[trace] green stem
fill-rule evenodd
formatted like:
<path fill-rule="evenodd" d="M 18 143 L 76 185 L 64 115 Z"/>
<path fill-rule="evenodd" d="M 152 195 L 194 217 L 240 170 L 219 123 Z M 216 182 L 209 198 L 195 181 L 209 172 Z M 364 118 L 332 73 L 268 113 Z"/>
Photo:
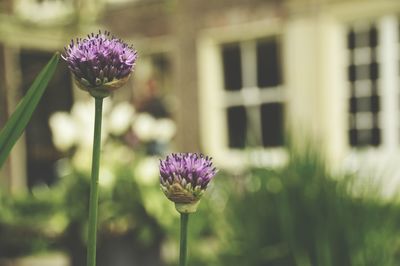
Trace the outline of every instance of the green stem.
<path fill-rule="evenodd" d="M 186 266 L 187 250 L 187 237 L 189 214 L 187 213 L 181 213 L 181 220 L 180 239 L 180 261 L 179 265 L 182 266 Z"/>
<path fill-rule="evenodd" d="M 102 112 L 103 98 L 95 98 L 95 114 L 94 135 L 93 144 L 92 167 L 92 171 L 90 191 L 89 214 L 88 235 L 87 258 L 87 266 L 96 266 L 96 242 L 97 234 L 98 192 L 98 181 L 100 161 L 101 132 L 102 116 Z"/>

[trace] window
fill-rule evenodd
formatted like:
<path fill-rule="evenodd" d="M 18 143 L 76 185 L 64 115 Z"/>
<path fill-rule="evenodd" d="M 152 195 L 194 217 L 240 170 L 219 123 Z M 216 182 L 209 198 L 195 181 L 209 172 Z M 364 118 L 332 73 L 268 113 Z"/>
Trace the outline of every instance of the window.
<path fill-rule="evenodd" d="M 222 61 L 224 87 L 223 96 L 223 107 L 225 110 L 228 144 L 229 148 L 238 149 L 242 149 L 246 147 L 279 147 L 283 145 L 283 98 L 281 64 L 278 38 L 261 38 L 247 41 L 226 43 L 221 45 L 220 49 Z"/>
<path fill-rule="evenodd" d="M 347 39 L 349 52 L 350 63 L 348 67 L 348 80 L 350 84 L 349 111 L 349 141 L 350 145 L 355 147 L 372 145 L 377 146 L 381 144 L 380 107 L 380 90 L 378 82 L 379 76 L 379 61 L 377 57 L 378 37 L 378 31 L 375 24 L 370 25 L 364 25 L 350 28 Z"/>
<path fill-rule="evenodd" d="M 348 72 L 348 113 L 349 117 L 348 136 L 348 142 L 351 147 L 358 148 L 373 147 L 389 149 L 398 148 L 400 143 L 400 129 L 399 122 L 400 116 L 399 55 L 400 46 L 399 43 L 399 20 L 394 16 L 385 16 L 372 22 L 359 21 L 350 26 L 347 33 L 348 64 L 347 68 Z"/>

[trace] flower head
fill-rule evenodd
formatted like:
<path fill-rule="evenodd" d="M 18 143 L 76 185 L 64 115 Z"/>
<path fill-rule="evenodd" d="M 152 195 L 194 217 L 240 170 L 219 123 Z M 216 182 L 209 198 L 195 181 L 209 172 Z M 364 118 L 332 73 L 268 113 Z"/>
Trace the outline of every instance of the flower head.
<path fill-rule="evenodd" d="M 165 160 L 160 160 L 160 182 L 161 188 L 166 196 L 175 203 L 178 211 L 183 212 L 194 212 L 199 201 L 204 192 L 207 188 L 209 183 L 213 178 L 217 172 L 217 170 L 212 163 L 212 158 L 201 154 L 191 153 L 179 153 L 177 154 L 172 154 L 167 156 Z"/>
<path fill-rule="evenodd" d="M 89 91 L 94 97 L 98 94 L 102 95 L 102 93 L 106 96 L 109 92 L 118 88 L 125 84 L 133 70 L 137 59 L 137 51 L 131 46 L 116 38 L 106 31 L 103 34 L 100 30 L 98 34 L 91 34 L 84 38 L 77 38 L 75 42 L 72 39 L 70 44 L 66 47 L 62 57 L 67 63 L 69 68 L 73 74 L 77 85 L 82 89 Z"/>

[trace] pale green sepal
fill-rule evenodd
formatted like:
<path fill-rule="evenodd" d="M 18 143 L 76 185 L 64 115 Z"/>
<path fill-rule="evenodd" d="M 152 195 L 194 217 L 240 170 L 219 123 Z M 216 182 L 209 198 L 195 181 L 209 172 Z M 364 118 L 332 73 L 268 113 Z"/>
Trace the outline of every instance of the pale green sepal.
<path fill-rule="evenodd" d="M 175 203 L 175 207 L 178 212 L 183 213 L 193 213 L 197 211 L 197 208 L 200 202 L 201 201 L 195 201 L 197 202 L 187 203 Z"/>

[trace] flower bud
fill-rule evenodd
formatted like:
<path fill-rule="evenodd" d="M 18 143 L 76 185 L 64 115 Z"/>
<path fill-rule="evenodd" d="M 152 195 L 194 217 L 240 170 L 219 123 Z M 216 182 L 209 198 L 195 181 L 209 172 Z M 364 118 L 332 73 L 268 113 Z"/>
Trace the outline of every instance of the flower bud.
<path fill-rule="evenodd" d="M 118 89 L 127 82 L 134 68 L 137 58 L 137 51 L 131 46 L 116 38 L 106 31 L 103 34 L 100 30 L 98 34 L 89 34 L 86 38 L 82 39 L 71 40 L 71 43 L 66 47 L 62 57 L 67 63 L 70 70 L 74 76 L 74 80 L 77 86 L 82 89 L 89 92 L 94 97 L 105 97 L 109 95 L 111 91 Z"/>
<path fill-rule="evenodd" d="M 216 174 L 217 170 L 212 164 L 212 158 L 201 154 L 191 153 L 180 153 L 168 155 L 165 160 L 160 160 L 160 186 L 165 195 L 174 203 L 177 210 L 182 213 L 191 213 L 196 211 L 199 201 L 207 188 L 209 183 Z"/>

